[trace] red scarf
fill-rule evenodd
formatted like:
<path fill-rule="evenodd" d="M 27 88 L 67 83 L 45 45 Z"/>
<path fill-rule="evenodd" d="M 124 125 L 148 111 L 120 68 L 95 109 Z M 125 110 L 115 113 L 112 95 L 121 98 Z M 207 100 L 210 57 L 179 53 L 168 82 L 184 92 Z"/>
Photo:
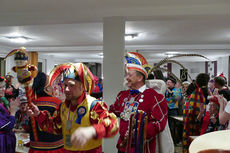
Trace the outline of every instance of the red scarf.
<path fill-rule="evenodd" d="M 210 123 L 210 114 L 208 110 L 205 114 L 205 116 L 204 116 L 201 128 L 200 135 L 201 135 L 205 134 L 206 130 L 207 130 L 208 126 Z M 217 115 L 218 116 L 220 115 L 217 113 L 215 116 Z"/>

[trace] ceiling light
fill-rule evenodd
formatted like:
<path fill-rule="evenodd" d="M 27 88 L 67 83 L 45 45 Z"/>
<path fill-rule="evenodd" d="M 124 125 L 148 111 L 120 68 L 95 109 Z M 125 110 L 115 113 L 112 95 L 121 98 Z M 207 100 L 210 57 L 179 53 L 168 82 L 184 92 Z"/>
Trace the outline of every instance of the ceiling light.
<path fill-rule="evenodd" d="M 31 40 L 33 39 L 25 36 L 6 36 L 4 37 L 15 43 L 26 43 Z"/>
<path fill-rule="evenodd" d="M 130 41 L 128 40 L 133 40 L 134 38 L 138 36 L 138 34 L 125 34 L 125 40 Z"/>
<path fill-rule="evenodd" d="M 103 58 L 104 58 L 104 57 L 103 53 L 99 53 L 99 56 Z"/>

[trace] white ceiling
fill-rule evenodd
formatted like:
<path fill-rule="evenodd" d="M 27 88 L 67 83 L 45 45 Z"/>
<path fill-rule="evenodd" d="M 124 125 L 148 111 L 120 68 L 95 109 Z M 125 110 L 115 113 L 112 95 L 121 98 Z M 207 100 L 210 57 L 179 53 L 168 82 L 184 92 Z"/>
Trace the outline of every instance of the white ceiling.
<path fill-rule="evenodd" d="M 113 16 L 124 16 L 127 18 L 126 27 L 126 33 L 139 33 L 140 36 L 131 41 L 126 41 L 126 50 L 138 50 L 146 56 L 148 60 L 158 60 L 165 57 L 165 52 L 174 51 L 182 53 L 198 53 L 204 55 L 213 60 L 220 56 L 225 56 L 230 54 L 230 0 L 133 0 L 66 0 L 41 0 L 37 1 L 33 0 L 2 0 L 0 3 L 0 45 L 1 56 L 13 49 L 24 45 L 30 51 L 38 51 L 41 56 L 52 55 L 57 59 L 65 58 L 69 61 L 87 61 L 102 62 L 102 56 L 100 56 L 103 46 L 103 18 Z M 11 42 L 4 37 L 16 32 L 33 39 L 25 44 L 16 44 Z M 188 60 L 204 60 L 200 58 L 190 59 Z"/>

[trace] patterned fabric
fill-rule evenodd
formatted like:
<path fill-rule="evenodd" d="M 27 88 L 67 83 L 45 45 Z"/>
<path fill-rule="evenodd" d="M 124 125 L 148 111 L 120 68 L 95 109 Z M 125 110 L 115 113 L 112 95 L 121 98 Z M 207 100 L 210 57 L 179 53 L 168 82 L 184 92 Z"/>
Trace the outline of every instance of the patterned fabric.
<path fill-rule="evenodd" d="M 34 137 L 31 125 L 29 130 L 30 134 L 30 147 L 31 151 L 35 152 L 35 151 L 37 152 L 42 151 L 40 152 L 47 151 L 53 151 L 53 152 L 57 151 L 62 150 L 63 146 L 63 142 L 62 135 L 55 135 L 50 133 L 44 132 L 40 130 L 37 123 L 36 122 L 36 127 L 38 135 L 38 141 L 34 141 Z M 40 97 L 35 100 L 32 102 L 36 105 L 37 105 L 40 110 L 45 110 L 51 114 L 52 116 L 57 109 L 58 109 L 61 102 L 58 98 L 52 97 Z"/>
<path fill-rule="evenodd" d="M 182 94 L 181 96 L 181 92 L 180 89 L 174 87 L 171 91 L 173 92 L 171 93 L 170 94 L 168 90 L 166 90 L 166 95 L 165 93 L 166 97 L 166 100 L 168 104 L 169 109 L 173 109 L 178 108 L 179 99 L 180 101 Z"/>
<path fill-rule="evenodd" d="M 16 138 L 14 133 L 12 132 L 13 126 L 14 128 L 15 119 L 12 115 L 11 117 L 9 113 L 4 106 L 0 103 L 0 153 L 15 153 L 16 142 Z"/>
<path fill-rule="evenodd" d="M 45 131 L 56 134 L 60 134 L 65 135 L 67 131 L 67 129 L 61 127 L 65 124 L 66 124 L 66 120 L 63 120 L 67 115 L 70 109 L 70 111 L 70 117 L 74 117 L 74 119 L 78 118 L 78 116 L 77 112 L 79 109 L 82 103 L 83 103 L 85 107 L 87 103 L 91 100 L 90 99 L 96 100 L 92 97 L 83 92 L 82 96 L 80 97 L 78 101 L 78 105 L 74 107 L 75 106 L 72 106 L 68 109 L 62 109 L 65 108 L 69 108 L 70 102 L 66 101 L 62 103 L 60 109 L 55 112 L 52 117 L 47 111 L 42 111 L 36 120 L 38 121 L 39 127 Z M 96 140 L 101 141 L 101 138 L 106 137 L 111 137 L 115 135 L 117 133 L 118 129 L 118 122 L 116 116 L 112 113 L 108 113 L 107 109 L 107 105 L 103 101 L 99 101 L 91 108 L 93 109 L 86 109 L 89 115 L 82 118 L 87 117 L 87 119 L 90 123 L 90 125 L 94 127 L 96 131 L 97 135 L 97 136 Z M 92 152 L 92 150 L 96 152 L 101 149 L 101 145 L 98 147 L 91 150 L 85 151 L 76 150 L 71 150 L 67 149 L 66 145 L 64 145 L 65 150 L 69 150 L 66 152 L 70 152 L 72 151 L 78 153 L 85 153 Z M 77 124 L 72 124 L 71 129 L 76 129 L 84 125 L 82 124 L 84 123 L 77 125 L 77 128 L 74 126 Z M 87 150 L 86 147 L 85 150 Z M 85 148 L 80 148 L 83 149 Z"/>
<path fill-rule="evenodd" d="M 168 115 L 167 114 L 167 103 L 163 95 L 162 94 L 158 94 L 154 89 L 146 89 L 141 93 L 131 95 L 130 90 L 122 91 L 118 94 L 116 100 L 114 104 L 110 106 L 110 111 L 115 113 L 117 116 L 121 118 L 120 121 L 120 131 L 119 129 L 120 136 L 117 145 L 118 151 L 123 152 L 127 151 L 126 150 L 126 146 L 122 146 L 122 144 L 129 126 L 129 119 L 131 114 L 137 110 L 142 110 L 146 113 L 147 113 L 148 118 L 147 133 L 147 139 L 146 148 L 148 152 L 149 153 L 155 153 L 156 147 L 156 138 L 155 136 L 162 131 L 163 131 L 167 122 Z M 134 149 L 133 147 L 130 153 L 134 153 Z"/>
<path fill-rule="evenodd" d="M 198 121 L 197 123 L 197 117 L 200 111 L 200 103 L 204 103 L 205 105 L 205 99 L 201 88 L 195 88 L 197 89 L 193 92 L 185 103 L 183 113 L 183 122 L 184 126 L 183 131 L 183 153 L 188 153 L 188 149 L 191 142 L 190 141 L 189 136 L 195 136 L 200 135 L 200 125 Z"/>

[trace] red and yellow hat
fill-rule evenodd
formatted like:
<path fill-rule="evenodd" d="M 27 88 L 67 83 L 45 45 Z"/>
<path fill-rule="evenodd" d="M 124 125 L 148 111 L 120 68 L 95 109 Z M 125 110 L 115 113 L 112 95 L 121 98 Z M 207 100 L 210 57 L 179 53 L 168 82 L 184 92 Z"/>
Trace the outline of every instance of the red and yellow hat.
<path fill-rule="evenodd" d="M 148 64 L 148 63 L 144 57 L 144 55 L 143 57 L 140 53 L 134 52 L 127 52 L 125 56 L 126 62 L 126 68 L 129 69 L 134 69 L 142 73 L 143 74 L 144 74 L 146 80 L 148 78 L 148 74 L 151 72 L 152 66 Z"/>
<path fill-rule="evenodd" d="M 60 75 L 63 75 L 63 78 L 69 78 L 76 79 L 78 76 L 83 86 L 85 91 L 89 93 L 90 94 L 94 88 L 94 77 L 93 75 L 85 64 L 81 63 L 66 63 L 58 65 L 50 72 L 49 79 L 51 87 L 53 83 Z"/>
<path fill-rule="evenodd" d="M 9 52 L 5 58 L 6 60 L 6 58 L 15 54 L 15 55 L 14 59 L 17 60 L 28 60 L 28 54 L 25 48 L 23 47 L 19 48 L 21 49 L 15 49 L 10 52 L 10 54 Z"/>

